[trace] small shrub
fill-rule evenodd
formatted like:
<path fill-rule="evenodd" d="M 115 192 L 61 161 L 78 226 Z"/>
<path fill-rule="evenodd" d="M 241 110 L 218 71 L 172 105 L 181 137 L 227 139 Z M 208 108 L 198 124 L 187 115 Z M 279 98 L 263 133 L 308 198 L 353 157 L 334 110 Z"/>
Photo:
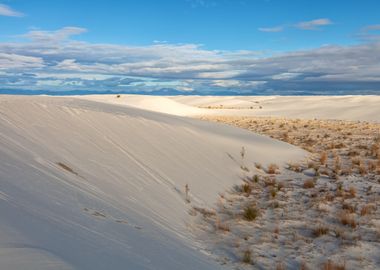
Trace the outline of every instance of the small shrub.
<path fill-rule="evenodd" d="M 326 234 L 330 231 L 329 230 L 326 226 L 320 225 L 316 227 L 313 230 L 313 235 L 316 237 L 318 237 Z"/>
<path fill-rule="evenodd" d="M 303 184 L 303 188 L 307 189 L 312 188 L 316 187 L 315 186 L 314 180 L 312 179 L 307 179 L 309 180 L 305 180 Z"/>
<path fill-rule="evenodd" d="M 270 194 L 272 198 L 275 198 L 277 193 L 276 189 L 272 187 L 270 189 Z"/>
<path fill-rule="evenodd" d="M 255 163 L 255 167 L 258 169 L 262 169 L 262 165 L 259 163 Z"/>
<path fill-rule="evenodd" d="M 360 165 L 361 163 L 361 159 L 357 157 L 353 158 L 352 157 L 351 161 L 353 165 Z"/>
<path fill-rule="evenodd" d="M 363 206 L 360 212 L 360 215 L 363 216 L 371 214 L 375 209 L 376 209 L 374 205 L 370 204 L 367 204 Z"/>
<path fill-rule="evenodd" d="M 351 213 L 355 213 L 356 207 L 347 203 L 343 203 L 342 205 L 342 209 L 345 210 L 346 210 Z"/>
<path fill-rule="evenodd" d="M 252 178 L 252 181 L 256 183 L 260 182 L 259 181 L 259 176 L 258 175 L 254 175 Z"/>
<path fill-rule="evenodd" d="M 258 211 L 255 207 L 251 206 L 249 206 L 244 209 L 243 217 L 248 221 L 252 221 L 256 219 L 258 215 Z"/>
<path fill-rule="evenodd" d="M 323 165 L 325 165 L 327 161 L 328 156 L 326 152 L 322 152 L 320 156 L 320 163 Z"/>
<path fill-rule="evenodd" d="M 356 188 L 352 186 L 351 186 L 348 191 L 351 197 L 355 197 L 356 195 Z"/>
<path fill-rule="evenodd" d="M 286 268 L 284 263 L 280 262 L 279 261 L 276 265 L 276 270 L 285 270 Z"/>
<path fill-rule="evenodd" d="M 242 187 L 242 191 L 248 195 L 251 194 L 252 189 L 250 185 L 248 184 L 243 184 Z"/>
<path fill-rule="evenodd" d="M 363 163 L 360 163 L 359 168 L 359 172 L 362 176 L 368 173 L 367 169 Z"/>
<path fill-rule="evenodd" d="M 252 252 L 250 250 L 246 250 L 243 252 L 242 261 L 243 263 L 247 264 L 251 264 L 253 263 L 252 256 Z"/>
<path fill-rule="evenodd" d="M 268 174 L 276 174 L 276 173 L 279 168 L 279 166 L 275 164 L 274 165 L 273 163 L 269 165 L 267 170 Z"/>
<path fill-rule="evenodd" d="M 353 227 L 351 228 L 356 228 L 357 224 L 355 219 L 352 215 L 347 212 L 343 212 L 342 214 L 341 212 L 339 219 L 340 217 L 340 221 L 342 225 L 347 225 Z"/>
<path fill-rule="evenodd" d="M 333 262 L 330 260 L 328 260 L 323 266 L 323 270 L 345 270 L 346 268 L 345 263 L 342 264 Z"/>

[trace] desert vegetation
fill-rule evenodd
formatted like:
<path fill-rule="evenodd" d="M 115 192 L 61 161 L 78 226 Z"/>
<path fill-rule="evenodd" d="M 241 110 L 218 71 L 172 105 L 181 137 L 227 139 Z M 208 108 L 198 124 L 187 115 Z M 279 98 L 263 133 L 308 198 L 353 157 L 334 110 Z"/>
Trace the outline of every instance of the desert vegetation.
<path fill-rule="evenodd" d="M 222 264 L 232 264 L 238 268 L 248 264 L 255 269 L 378 269 L 380 265 L 380 195 L 379 124 L 360 122 L 270 119 L 230 118 L 219 118 L 211 120 L 221 121 L 243 127 L 302 147 L 311 153 L 305 161 L 291 162 L 284 167 L 273 164 L 250 164 L 242 158 L 241 175 L 242 183 L 221 195 L 215 208 L 207 211 L 212 211 L 213 215 L 205 215 L 200 211 L 195 211 L 195 217 L 201 229 L 202 239 L 206 239 L 211 251 L 215 252 Z M 217 229 L 221 224 L 229 230 Z"/>

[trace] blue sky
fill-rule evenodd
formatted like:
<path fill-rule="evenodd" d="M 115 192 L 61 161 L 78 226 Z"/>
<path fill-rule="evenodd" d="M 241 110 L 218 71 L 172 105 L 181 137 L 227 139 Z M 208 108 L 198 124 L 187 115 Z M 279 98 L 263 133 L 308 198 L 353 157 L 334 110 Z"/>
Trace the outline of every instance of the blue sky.
<path fill-rule="evenodd" d="M 380 90 L 380 15 L 380 2 L 373 0 L 334 0 L 327 1 L 285 0 L 198 0 L 82 1 L 0 0 L 0 89 L 50 90 L 135 91 L 151 91 L 169 88 L 181 91 L 263 93 L 299 93 L 304 92 L 321 93 L 376 92 Z"/>

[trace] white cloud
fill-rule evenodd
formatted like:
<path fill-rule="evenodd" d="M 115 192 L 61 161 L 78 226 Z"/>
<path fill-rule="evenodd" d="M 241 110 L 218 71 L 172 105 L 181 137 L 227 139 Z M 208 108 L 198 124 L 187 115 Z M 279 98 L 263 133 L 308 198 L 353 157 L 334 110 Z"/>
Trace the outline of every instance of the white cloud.
<path fill-rule="evenodd" d="M 266 27 L 258 28 L 259 31 L 264 32 L 282 32 L 284 30 L 284 26 L 278 26 L 274 27 Z"/>
<path fill-rule="evenodd" d="M 42 58 L 38 57 L 34 57 L 21 55 L 10 53 L 4 53 L 0 52 L 0 69 L 4 70 L 34 68 L 40 68 L 44 66 L 44 62 Z"/>
<path fill-rule="evenodd" d="M 301 22 L 296 24 L 295 27 L 304 30 L 319 30 L 321 26 L 324 26 L 333 24 L 333 23 L 330 19 L 326 18 L 322 18 L 320 19 L 316 19 L 314 20 Z"/>
<path fill-rule="evenodd" d="M 356 36 L 361 40 L 373 42 L 380 41 L 380 24 L 375 24 L 377 25 L 369 25 L 362 28 Z"/>
<path fill-rule="evenodd" d="M 59 42 L 65 40 L 74 35 L 78 35 L 83 33 L 87 31 L 87 29 L 78 27 L 65 27 L 63 28 L 55 31 L 51 31 L 33 30 L 21 36 L 22 37 L 30 39 L 34 41 L 43 42 Z"/>
<path fill-rule="evenodd" d="M 18 17 L 20 17 L 24 16 L 24 14 L 20 12 L 14 10 L 10 7 L 6 5 L 2 4 L 0 4 L 0 16 Z"/>
<path fill-rule="evenodd" d="M 118 89 L 138 91 L 148 91 L 164 88 L 173 88 L 179 90 L 216 91 L 220 89 L 231 89 L 239 91 L 274 89 L 281 91 L 289 90 L 320 89 L 332 90 L 341 89 L 380 89 L 380 42 L 375 42 L 352 46 L 327 46 L 312 50 L 291 52 L 267 56 L 254 51 L 225 51 L 207 50 L 196 44 L 155 44 L 147 46 L 133 46 L 80 42 L 71 40 L 69 35 L 84 33 L 84 28 L 69 27 L 54 31 L 39 31 L 25 34 L 34 38 L 28 41 L 7 43 L 0 43 L 0 88 L 21 87 L 32 89 L 42 89 L 48 85 L 57 84 L 55 90 L 76 89 Z"/>

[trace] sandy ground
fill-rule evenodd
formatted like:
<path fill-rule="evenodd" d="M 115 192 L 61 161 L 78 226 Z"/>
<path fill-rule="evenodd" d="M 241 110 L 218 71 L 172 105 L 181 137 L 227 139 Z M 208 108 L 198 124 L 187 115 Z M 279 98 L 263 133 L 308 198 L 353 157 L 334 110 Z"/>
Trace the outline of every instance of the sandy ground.
<path fill-rule="evenodd" d="M 240 149 L 243 145 L 252 155 L 247 155 L 247 161 L 267 164 L 274 159 L 279 164 L 285 164 L 290 159 L 301 160 L 307 153 L 297 147 L 240 129 L 219 124 L 138 109 L 130 106 L 122 106 L 108 101 L 106 96 L 103 102 L 68 97 L 26 96 L 0 96 L 0 269 L 206 269 L 220 269 L 222 265 L 213 259 L 204 241 L 196 238 L 189 228 L 195 226 L 188 212 L 193 206 L 212 207 L 217 199 L 219 193 L 240 182 L 239 171 L 234 160 L 238 158 Z"/>
<path fill-rule="evenodd" d="M 134 269 L 318 269 L 376 269 L 380 268 L 379 255 L 380 216 L 379 211 L 379 132 L 380 96 L 305 97 L 161 97 L 126 95 L 92 95 L 69 97 L 48 97 L 0 96 L 0 268 L 15 269 L 72 269 L 123 269 L 127 266 Z"/>

